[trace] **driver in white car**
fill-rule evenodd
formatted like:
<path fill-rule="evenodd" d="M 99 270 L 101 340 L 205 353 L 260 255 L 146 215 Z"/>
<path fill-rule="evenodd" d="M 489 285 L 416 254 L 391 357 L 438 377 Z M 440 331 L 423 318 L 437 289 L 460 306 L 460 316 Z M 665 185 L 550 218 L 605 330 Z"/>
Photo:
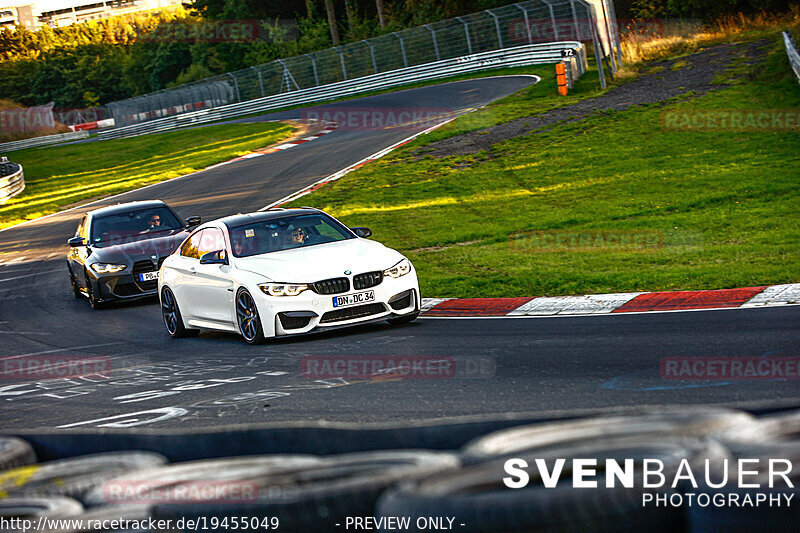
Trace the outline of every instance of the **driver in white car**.
<path fill-rule="evenodd" d="M 305 233 L 302 228 L 297 228 L 291 229 L 291 244 L 295 246 L 302 246 L 304 243 L 306 238 Z"/>

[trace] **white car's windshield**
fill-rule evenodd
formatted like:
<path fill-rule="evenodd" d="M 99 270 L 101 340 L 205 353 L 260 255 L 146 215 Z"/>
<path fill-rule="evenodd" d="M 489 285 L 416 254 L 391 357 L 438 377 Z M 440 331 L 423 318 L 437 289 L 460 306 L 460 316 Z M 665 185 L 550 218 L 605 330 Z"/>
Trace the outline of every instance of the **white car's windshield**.
<path fill-rule="evenodd" d="M 284 250 L 351 239 L 356 237 L 348 229 L 324 214 L 307 214 L 279 218 L 245 224 L 230 229 L 231 242 L 233 250 L 233 254 L 237 257 L 245 257 Z"/>

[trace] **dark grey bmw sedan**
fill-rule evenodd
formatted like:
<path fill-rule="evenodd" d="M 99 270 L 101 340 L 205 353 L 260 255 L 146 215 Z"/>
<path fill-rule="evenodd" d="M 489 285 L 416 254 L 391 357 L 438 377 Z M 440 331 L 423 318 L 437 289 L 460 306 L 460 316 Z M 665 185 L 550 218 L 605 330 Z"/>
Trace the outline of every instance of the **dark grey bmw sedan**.
<path fill-rule="evenodd" d="M 67 241 L 69 248 L 67 262 L 73 293 L 76 298 L 87 296 L 92 308 L 96 308 L 106 302 L 117 300 L 127 300 L 156 295 L 159 269 L 164 259 L 179 247 L 188 234 L 189 229 L 200 224 L 200 217 L 189 217 L 184 221 L 167 204 L 158 200 L 125 203 L 97 209 L 86 213 L 79 224 L 74 236 Z"/>

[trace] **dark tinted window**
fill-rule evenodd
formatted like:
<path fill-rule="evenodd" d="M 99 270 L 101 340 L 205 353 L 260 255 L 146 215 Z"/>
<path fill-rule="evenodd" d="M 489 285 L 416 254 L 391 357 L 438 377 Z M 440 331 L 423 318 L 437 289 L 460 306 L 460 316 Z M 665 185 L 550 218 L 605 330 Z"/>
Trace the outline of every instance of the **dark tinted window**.
<path fill-rule="evenodd" d="M 230 229 L 231 243 L 233 254 L 238 257 L 244 257 L 266 253 L 356 238 L 349 230 L 327 215 L 320 213 L 284 217 L 238 226 Z"/>
<path fill-rule="evenodd" d="M 184 228 L 181 222 L 167 207 L 155 207 L 151 208 L 127 211 L 105 216 L 95 217 L 92 222 L 91 239 L 92 243 L 123 242 L 127 238 L 135 236 L 160 233 Z"/>

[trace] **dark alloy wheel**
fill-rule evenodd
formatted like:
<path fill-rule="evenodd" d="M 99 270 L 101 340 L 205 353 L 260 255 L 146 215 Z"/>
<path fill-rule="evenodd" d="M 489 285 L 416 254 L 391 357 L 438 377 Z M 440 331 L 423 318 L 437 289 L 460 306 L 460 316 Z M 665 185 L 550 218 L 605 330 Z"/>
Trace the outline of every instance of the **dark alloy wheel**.
<path fill-rule="evenodd" d="M 77 281 L 75 277 L 70 270 L 70 279 L 72 291 L 75 298 L 80 298 L 84 295 L 83 294 Z"/>
<path fill-rule="evenodd" d="M 263 343 L 265 339 L 262 328 L 260 319 L 256 305 L 250 293 L 245 289 L 240 289 L 236 298 L 236 313 L 240 332 L 247 343 L 253 345 Z"/>
<path fill-rule="evenodd" d="M 88 297 L 89 303 L 91 308 L 95 310 L 102 308 L 102 303 L 95 295 L 91 279 L 87 271 L 85 273 L 86 289 L 86 293 Z"/>
<path fill-rule="evenodd" d="M 185 328 L 180 312 L 177 301 L 172 291 L 166 286 L 162 291 L 161 304 L 162 314 L 167 331 L 172 338 L 180 338 L 198 335 L 199 330 Z"/>

